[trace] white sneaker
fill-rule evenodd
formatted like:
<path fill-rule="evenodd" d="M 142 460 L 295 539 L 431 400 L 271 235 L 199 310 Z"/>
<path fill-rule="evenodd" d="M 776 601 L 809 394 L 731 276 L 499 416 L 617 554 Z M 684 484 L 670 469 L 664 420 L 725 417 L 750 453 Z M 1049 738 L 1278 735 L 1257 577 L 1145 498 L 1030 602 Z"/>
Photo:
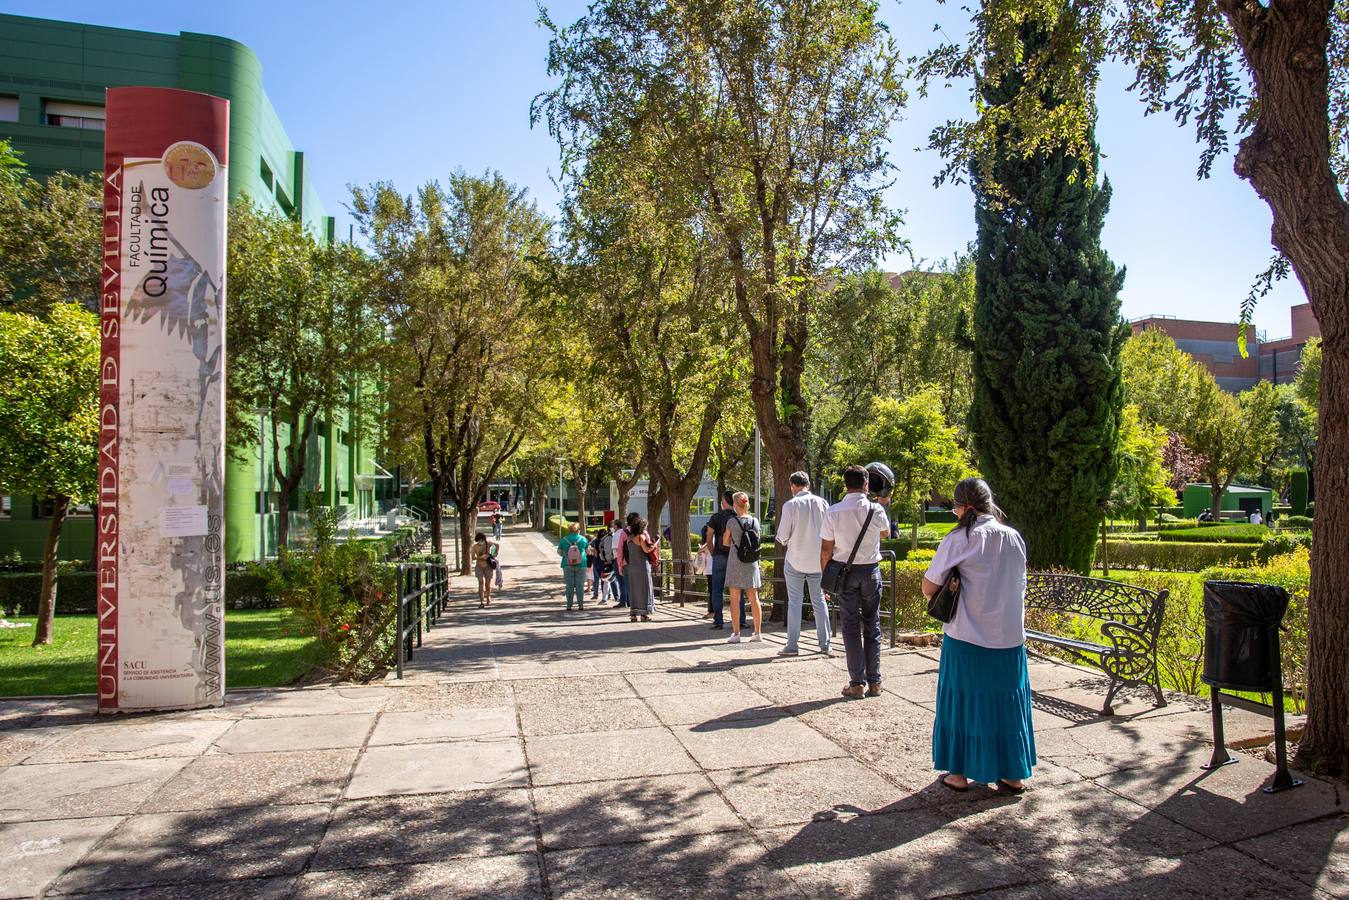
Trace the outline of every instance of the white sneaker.
<path fill-rule="evenodd" d="M 762 639 L 760 634 L 756 633 L 756 634 L 752 635 L 749 641 L 752 642 L 761 642 Z"/>
<path fill-rule="evenodd" d="M 741 637 L 737 634 L 732 634 L 727 638 L 726 643 L 731 644 L 736 644 L 741 642 Z"/>

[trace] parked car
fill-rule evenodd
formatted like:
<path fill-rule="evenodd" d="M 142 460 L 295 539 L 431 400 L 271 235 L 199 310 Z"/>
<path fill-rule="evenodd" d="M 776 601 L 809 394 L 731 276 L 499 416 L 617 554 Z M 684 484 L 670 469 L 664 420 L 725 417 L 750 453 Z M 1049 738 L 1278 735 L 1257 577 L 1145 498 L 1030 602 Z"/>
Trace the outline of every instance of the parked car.
<path fill-rule="evenodd" d="M 498 512 L 501 508 L 501 504 L 494 500 L 483 500 L 478 505 L 478 510 L 481 512 Z"/>

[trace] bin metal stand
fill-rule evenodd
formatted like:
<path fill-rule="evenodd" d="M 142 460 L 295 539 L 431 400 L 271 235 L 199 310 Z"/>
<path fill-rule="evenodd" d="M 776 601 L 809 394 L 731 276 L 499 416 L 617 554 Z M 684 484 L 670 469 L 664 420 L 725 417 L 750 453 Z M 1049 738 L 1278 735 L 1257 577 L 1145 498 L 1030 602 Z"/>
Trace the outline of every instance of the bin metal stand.
<path fill-rule="evenodd" d="M 1239 762 L 1226 751 L 1222 709 L 1223 704 L 1273 718 L 1276 755 L 1276 772 L 1270 784 L 1262 789 L 1264 793 L 1274 793 L 1304 785 L 1302 781 L 1291 776 L 1287 762 L 1285 718 L 1278 626 L 1270 628 L 1270 669 L 1273 673 L 1272 704 L 1265 704 L 1225 692 L 1217 687 L 1211 687 L 1211 698 L 1214 747 L 1210 761 L 1200 768 L 1210 770 Z"/>

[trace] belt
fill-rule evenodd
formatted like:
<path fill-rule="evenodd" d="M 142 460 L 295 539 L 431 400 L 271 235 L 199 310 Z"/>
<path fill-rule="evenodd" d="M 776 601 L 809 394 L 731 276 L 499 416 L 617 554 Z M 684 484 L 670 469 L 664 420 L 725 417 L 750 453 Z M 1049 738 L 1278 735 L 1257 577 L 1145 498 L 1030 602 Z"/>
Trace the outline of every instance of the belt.
<path fill-rule="evenodd" d="M 879 569 L 880 562 L 868 563 L 855 563 L 851 567 L 851 571 L 869 572 Z"/>

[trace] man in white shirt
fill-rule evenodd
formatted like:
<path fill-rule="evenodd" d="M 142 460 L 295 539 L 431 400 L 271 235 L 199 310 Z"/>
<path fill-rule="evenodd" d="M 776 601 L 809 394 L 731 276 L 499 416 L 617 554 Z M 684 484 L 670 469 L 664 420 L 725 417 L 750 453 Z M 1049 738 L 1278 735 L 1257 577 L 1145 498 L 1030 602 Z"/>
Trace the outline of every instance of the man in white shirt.
<path fill-rule="evenodd" d="M 778 520 L 775 537 L 776 542 L 785 546 L 785 579 L 788 597 L 787 612 L 787 643 L 780 656 L 799 656 L 798 642 L 801 630 L 804 592 L 809 589 L 814 610 L 820 653 L 830 655 L 830 633 L 828 611 L 821 588 L 820 535 L 827 507 L 825 501 L 810 491 L 810 481 L 806 472 L 798 471 L 789 476 L 789 486 L 793 496 L 783 504 Z"/>
<path fill-rule="evenodd" d="M 881 632 L 879 616 L 882 582 L 879 569 L 881 540 L 889 531 L 889 521 L 883 506 L 888 503 L 888 496 L 880 496 L 880 505 L 869 502 L 866 492 L 869 479 L 867 469 L 853 464 L 844 471 L 845 497 L 826 511 L 821 529 L 820 565 L 823 569 L 832 559 L 846 565 L 855 545 L 857 551 L 837 598 L 840 607 L 843 638 L 850 679 L 849 685 L 841 692 L 845 698 L 854 699 L 880 695 L 880 642 Z"/>
<path fill-rule="evenodd" d="M 1249 519 L 1249 523 L 1257 525 L 1263 524 L 1263 518 L 1259 509 L 1255 509 L 1250 515 Z"/>

